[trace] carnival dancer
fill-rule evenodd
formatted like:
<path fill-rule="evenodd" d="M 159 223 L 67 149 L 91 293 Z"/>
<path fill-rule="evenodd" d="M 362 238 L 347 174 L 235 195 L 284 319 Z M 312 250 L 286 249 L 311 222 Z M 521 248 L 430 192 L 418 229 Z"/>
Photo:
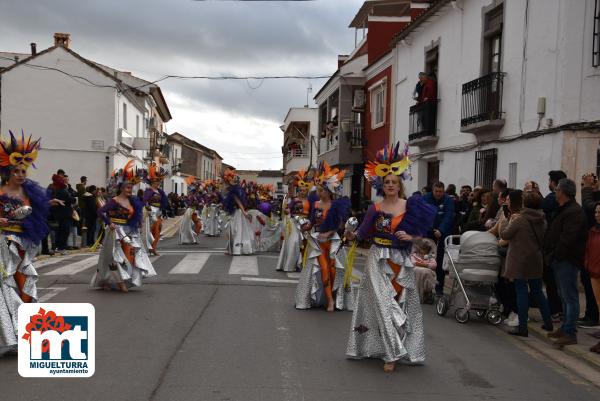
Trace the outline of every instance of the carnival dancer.
<path fill-rule="evenodd" d="M 297 309 L 306 309 L 316 306 L 325 305 L 328 312 L 332 312 L 336 309 L 341 310 L 345 308 L 344 296 L 345 264 L 345 253 L 338 230 L 341 230 L 351 211 L 350 200 L 346 197 L 340 197 L 345 170 L 333 169 L 324 161 L 319 167 L 315 183 L 320 199 L 311 203 L 309 222 L 302 225 L 302 230 L 311 232 L 307 234 L 308 244 L 307 261 L 302 271 L 296 291 L 296 298 L 295 305 Z"/>
<path fill-rule="evenodd" d="M 380 196 L 384 199 L 370 207 L 357 233 L 352 232 L 346 233 L 346 238 L 373 239 L 361 281 L 353 314 L 346 356 L 353 358 L 380 358 L 384 360 L 384 372 L 394 371 L 396 362 L 424 363 L 425 355 L 422 311 L 415 279 L 414 267 L 410 257 L 412 243 L 418 238 L 424 237 L 431 228 L 436 211 L 417 196 L 404 200 L 403 180 L 410 178 L 408 146 L 400 153 L 398 143 L 394 146 L 387 146 L 376 154 L 376 160 L 366 164 L 365 175 Z"/>
<path fill-rule="evenodd" d="M 146 182 L 151 186 L 145 190 L 143 199 L 149 214 L 151 234 L 153 238 L 149 252 L 158 257 L 157 246 L 161 236 L 162 222 L 163 216 L 165 216 L 169 206 L 167 197 L 165 193 L 160 187 L 161 183 L 168 174 L 162 167 L 158 167 L 154 162 L 149 166 L 147 175 L 144 177 Z"/>
<path fill-rule="evenodd" d="M 203 233 L 208 236 L 219 236 L 222 230 L 221 223 L 221 206 L 222 198 L 218 188 L 218 182 L 210 180 L 205 182 L 205 193 L 203 199 L 204 206 L 202 216 Z"/>
<path fill-rule="evenodd" d="M 11 131 L 9 142 L 0 141 L 0 169 L 4 184 L 0 189 L 0 356 L 7 352 L 14 352 L 17 348 L 17 311 L 20 304 L 38 301 L 36 284 L 38 276 L 32 262 L 38 250 L 40 243 L 49 231 L 46 223 L 49 207 L 49 200 L 44 189 L 35 182 L 27 178 L 27 168 L 34 165 L 40 146 L 40 139 L 33 141 L 30 135 L 26 140 L 23 131 L 20 139 L 16 139 Z"/>
<path fill-rule="evenodd" d="M 239 178 L 233 170 L 227 169 L 224 174 L 223 179 L 228 186 L 226 195 L 223 204 L 224 209 L 230 216 L 227 230 L 228 232 L 228 239 L 227 252 L 231 255 L 250 255 L 255 253 L 255 236 L 249 221 L 250 217 L 247 211 L 246 194 L 239 183 Z"/>
<path fill-rule="evenodd" d="M 90 284 L 95 288 L 111 289 L 115 287 L 126 293 L 129 287 L 141 287 L 143 278 L 155 276 L 156 274 L 142 240 L 141 232 L 144 204 L 138 197 L 132 195 L 133 187 L 141 181 L 138 171 L 133 170 L 133 160 L 128 162 L 123 169 L 113 174 L 109 183 L 109 187 L 118 194 L 108 201 L 98 212 L 99 218 L 103 220 L 106 225 L 103 246 L 100 256 L 97 270 Z"/>
<path fill-rule="evenodd" d="M 202 184 L 198 181 L 194 182 L 194 177 L 190 176 L 186 181 L 188 185 L 188 194 L 185 201 L 187 207 L 184 215 L 181 221 L 179 235 L 179 244 L 196 244 L 198 243 L 197 239 L 202 227 L 201 221 L 199 216 L 202 210 Z"/>
<path fill-rule="evenodd" d="M 283 240 L 276 268 L 277 271 L 292 272 L 300 270 L 302 263 L 302 254 L 306 245 L 306 241 L 302 236 L 300 224 L 300 219 L 309 217 L 310 209 L 310 203 L 307 196 L 312 184 L 307 178 L 305 170 L 299 170 L 290 186 L 294 188 L 297 193 L 295 197 L 288 199 L 287 206 L 283 212 Z"/>

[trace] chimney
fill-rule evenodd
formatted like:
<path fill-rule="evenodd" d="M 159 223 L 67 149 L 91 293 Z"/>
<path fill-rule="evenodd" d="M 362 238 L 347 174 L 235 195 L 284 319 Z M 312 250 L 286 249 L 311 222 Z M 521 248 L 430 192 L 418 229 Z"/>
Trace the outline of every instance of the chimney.
<path fill-rule="evenodd" d="M 57 46 L 61 46 L 66 48 L 70 48 L 71 41 L 70 34 L 68 33 L 54 33 L 54 45 Z"/>
<path fill-rule="evenodd" d="M 36 43 L 32 43 L 30 44 L 31 50 L 31 55 L 34 56 L 37 54 L 36 45 Z"/>

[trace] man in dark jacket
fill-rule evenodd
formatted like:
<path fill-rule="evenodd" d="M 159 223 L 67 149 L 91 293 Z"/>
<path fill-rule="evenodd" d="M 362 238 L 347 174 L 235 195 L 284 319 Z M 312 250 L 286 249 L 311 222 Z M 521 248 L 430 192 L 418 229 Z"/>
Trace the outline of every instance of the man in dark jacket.
<path fill-rule="evenodd" d="M 72 224 L 73 210 L 72 206 L 75 202 L 75 198 L 70 193 L 68 189 L 68 184 L 63 176 L 56 174 L 52 176 L 53 197 L 64 202 L 64 205 L 60 205 L 52 206 L 50 210 L 53 218 L 57 223 L 56 240 L 56 247 L 59 252 L 63 254 L 66 252 L 67 242 L 70 232 Z"/>
<path fill-rule="evenodd" d="M 553 170 L 547 173 L 549 174 L 548 186 L 550 193 L 543 199 L 542 208 L 546 217 L 548 228 L 558 207 L 558 204 L 556 200 L 555 190 L 560 180 L 566 178 L 566 174 L 560 170 Z M 562 303 L 558 291 L 553 271 L 549 265 L 545 264 L 544 269 L 543 279 L 552 316 L 558 317 L 562 312 Z"/>
<path fill-rule="evenodd" d="M 432 192 L 423 196 L 424 201 L 434 206 L 437 210 L 437 214 L 434 221 L 433 229 L 429 236 L 438 243 L 437 256 L 437 261 L 436 274 L 437 278 L 436 295 L 440 296 L 443 295 L 444 282 L 445 278 L 445 273 L 442 266 L 444 257 L 444 240 L 447 236 L 452 234 L 455 215 L 454 210 L 454 200 L 444 192 L 445 187 L 442 182 L 436 182 L 432 188 Z"/>
<path fill-rule="evenodd" d="M 554 215 L 545 237 L 544 244 L 544 259 L 547 265 L 550 265 L 554 273 L 559 292 L 561 297 L 564 316 L 562 326 L 554 332 L 548 334 L 548 337 L 556 339 L 555 345 L 561 347 L 566 345 L 577 344 L 576 325 L 579 314 L 579 299 L 577 278 L 579 271 L 583 270 L 587 232 L 587 223 L 585 213 L 580 205 L 575 201 L 576 191 L 576 185 L 574 181 L 566 178 L 559 181 L 555 193 L 557 202 L 559 206 Z"/>

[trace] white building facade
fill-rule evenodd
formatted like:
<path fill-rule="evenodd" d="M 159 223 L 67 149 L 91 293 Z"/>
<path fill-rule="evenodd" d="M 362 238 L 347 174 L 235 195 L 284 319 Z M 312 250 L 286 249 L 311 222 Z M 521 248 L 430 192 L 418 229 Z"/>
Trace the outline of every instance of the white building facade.
<path fill-rule="evenodd" d="M 447 1 L 439 0 L 431 3 L 430 8 L 394 37 L 393 68 L 393 135 L 396 140 L 410 143 L 413 156 L 413 181 L 407 184 L 409 193 L 438 180 L 448 183 L 489 186 L 495 177 L 506 178 L 512 188 L 522 188 L 526 181 L 535 180 L 545 190 L 549 170 L 564 170 L 570 178 L 577 180 L 584 172 L 596 170 L 600 160 L 600 68 L 593 59 L 593 38 L 599 27 L 594 25 L 594 11 L 599 9 L 598 0 L 526 0 L 522 1 L 482 0 Z M 412 98 L 419 71 L 431 73 L 437 81 L 437 102 L 430 105 L 433 111 L 423 114 Z"/>
<path fill-rule="evenodd" d="M 284 137 L 282 150 L 283 158 L 284 186 L 283 190 L 287 192 L 287 185 L 295 176 L 298 171 L 302 170 L 306 170 L 317 165 L 318 146 L 318 108 L 313 108 L 304 107 L 300 108 L 290 108 L 281 127 Z"/>
<path fill-rule="evenodd" d="M 136 159 L 138 167 L 155 158 L 148 153 L 152 146 L 151 116 L 159 106 L 150 93 L 151 87 L 147 91 L 135 89 L 119 77 L 120 72 L 97 64 L 82 57 L 70 49 L 68 40 L 11 65 L 0 70 L 0 131 L 5 137 L 9 130 L 20 134 L 21 129 L 35 137 L 42 137 L 42 148 L 36 163 L 37 169 L 29 169 L 29 177 L 44 185 L 50 182 L 51 175 L 61 168 L 70 175 L 72 184 L 79 183 L 79 176 L 87 176 L 89 185 L 104 186 L 112 171 L 122 167 L 131 159 Z M 160 126 L 171 118 L 164 102 Z"/>

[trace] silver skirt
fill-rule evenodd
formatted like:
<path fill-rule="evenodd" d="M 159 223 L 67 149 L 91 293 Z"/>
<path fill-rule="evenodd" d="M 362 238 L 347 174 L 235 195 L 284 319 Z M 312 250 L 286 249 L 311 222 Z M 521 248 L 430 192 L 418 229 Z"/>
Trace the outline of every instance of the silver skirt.
<path fill-rule="evenodd" d="M 255 248 L 257 251 L 264 252 L 273 250 L 277 250 L 281 237 L 282 225 L 279 220 L 270 218 L 259 211 L 255 209 L 252 209 L 247 212 L 252 217 L 251 224 L 255 239 Z"/>
<path fill-rule="evenodd" d="M 307 252 L 308 252 L 306 265 L 302 269 L 296 290 L 295 301 L 295 307 L 298 309 L 308 309 L 312 307 L 322 306 L 326 306 L 327 302 L 324 291 L 321 275 L 321 271 L 318 259 L 322 251 L 318 244 L 318 232 L 313 232 L 307 235 Z M 336 233 L 331 237 L 330 258 L 335 260 L 336 276 L 333 285 L 335 308 L 339 310 L 352 310 L 352 305 L 349 294 L 350 288 L 346 289 L 344 287 L 346 256 L 346 251 L 342 245 L 341 237 Z"/>
<path fill-rule="evenodd" d="M 221 235 L 221 218 L 220 209 L 217 204 L 212 204 L 204 207 L 201 214 L 201 219 L 202 229 L 205 235 L 210 236 L 217 236 Z"/>
<path fill-rule="evenodd" d="M 283 225 L 283 231 L 284 237 L 276 267 L 276 271 L 293 272 L 298 268 L 301 268 L 302 258 L 300 247 L 302 239 L 301 231 L 297 222 L 293 219 L 287 217 Z"/>
<path fill-rule="evenodd" d="M 37 255 L 38 246 L 29 244 L 23 241 L 17 236 L 0 233 L 0 356 L 9 351 L 16 351 L 18 342 L 18 334 L 17 317 L 18 308 L 23 302 L 19 295 L 19 290 L 13 275 L 18 271 L 25 275 L 26 279 L 23 292 L 33 298 L 33 303 L 38 301 L 36 284 L 38 279 L 38 275 L 32 263 L 32 259 Z M 19 249 L 25 250 L 22 259 L 19 254 Z"/>
<path fill-rule="evenodd" d="M 357 298 L 352 320 L 346 354 L 352 358 L 379 358 L 387 362 L 403 361 L 414 364 L 423 363 L 425 359 L 423 320 L 421 307 L 415 281 L 414 267 L 407 252 L 394 249 L 372 246 L 369 253 L 365 270 L 357 294 Z M 395 301 L 396 292 L 390 281 L 394 274 L 387 262 L 387 258 L 403 267 L 396 281 L 404 288 L 399 301 Z"/>
<path fill-rule="evenodd" d="M 196 209 L 192 208 L 187 208 L 185 213 L 181 221 L 179 233 L 179 244 L 197 244 L 198 236 L 194 230 L 195 226 L 194 222 L 192 219 L 193 215 L 197 213 Z"/>
<path fill-rule="evenodd" d="M 255 245 L 255 236 L 250 223 L 246 217 L 245 217 L 240 209 L 236 209 L 232 216 L 228 224 L 228 239 L 227 250 L 230 255 L 249 255 L 254 254 L 256 250 Z"/>
<path fill-rule="evenodd" d="M 95 288 L 102 288 L 107 284 L 113 288 L 116 288 L 118 282 L 125 282 L 128 287 L 141 287 L 143 278 L 155 276 L 156 272 L 152 265 L 142 239 L 138 230 L 124 225 L 117 225 L 115 230 L 105 229 L 106 234 L 100 254 L 97 270 L 92 279 L 91 286 Z M 128 243 L 133 248 L 134 254 L 134 265 L 132 265 L 126 257 L 121 246 L 121 239 Z"/>

